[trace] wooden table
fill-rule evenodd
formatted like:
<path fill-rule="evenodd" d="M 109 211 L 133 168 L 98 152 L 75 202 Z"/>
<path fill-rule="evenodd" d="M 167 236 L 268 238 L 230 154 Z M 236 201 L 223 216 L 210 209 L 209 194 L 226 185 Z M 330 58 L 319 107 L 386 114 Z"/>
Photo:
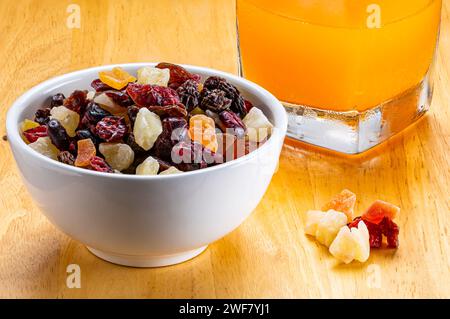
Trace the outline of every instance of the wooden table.
<path fill-rule="evenodd" d="M 436 90 L 431 112 L 415 126 L 365 155 L 352 158 L 339 157 L 312 149 L 303 145 L 285 145 L 279 168 L 265 196 L 251 217 L 234 232 L 213 244 L 199 257 L 180 265 L 156 269 L 136 269 L 117 266 L 103 261 L 90 254 L 82 244 L 72 240 L 55 228 L 36 207 L 23 185 L 6 141 L 0 140 L 0 297 L 142 297 L 146 298 L 257 297 L 450 297 L 450 124 L 450 0 L 444 0 L 442 30 L 438 59 Z M 0 135 L 4 135 L 6 111 L 13 101 L 27 89 L 55 75 L 92 66 L 113 63 L 141 61 L 167 61 L 202 65 L 236 73 L 236 44 L 234 3 L 228 0 L 106 1 L 77 0 L 81 13 L 81 29 L 69 29 L 67 7 L 72 1 L 30 0 L 0 0 L 0 94 L 1 98 Z M 363 264 L 338 265 L 325 249 L 304 235 L 305 210 L 319 206 L 343 188 L 348 188 L 359 194 L 357 206 L 360 211 L 378 197 L 403 207 L 398 221 L 401 227 L 401 248 L 397 251 L 386 250 L 373 252 L 368 262 Z M 68 264 L 79 264 L 81 271 L 81 289 L 69 289 L 66 285 Z"/>

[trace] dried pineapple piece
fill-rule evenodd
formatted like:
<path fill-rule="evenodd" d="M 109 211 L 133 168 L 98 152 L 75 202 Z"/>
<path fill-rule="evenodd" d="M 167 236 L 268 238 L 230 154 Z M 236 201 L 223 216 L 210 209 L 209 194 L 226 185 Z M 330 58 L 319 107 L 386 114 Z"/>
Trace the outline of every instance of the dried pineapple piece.
<path fill-rule="evenodd" d="M 369 233 L 367 227 L 363 221 L 359 221 L 357 229 L 356 227 L 351 228 L 351 229 L 347 226 L 343 226 L 339 231 L 336 237 L 330 246 L 329 249 L 330 252 L 334 257 L 347 264 L 355 260 L 362 262 L 366 262 L 370 254 Z"/>
<path fill-rule="evenodd" d="M 340 229 L 347 224 L 347 217 L 344 213 L 333 210 L 329 210 L 322 219 L 318 222 L 316 232 L 315 234 L 317 241 L 326 246 L 329 247 L 335 238 Z"/>
<path fill-rule="evenodd" d="M 136 175 L 157 175 L 157 174 L 159 170 L 159 162 L 155 159 L 150 156 L 144 160 L 141 164 L 137 166 L 136 171 Z"/>
<path fill-rule="evenodd" d="M 255 107 L 253 107 L 244 118 L 243 121 L 246 126 L 247 130 L 247 135 L 250 141 L 255 142 L 261 142 L 268 138 L 271 133 L 273 126 L 261 110 Z"/>
<path fill-rule="evenodd" d="M 120 171 L 126 169 L 133 163 L 135 155 L 133 150 L 129 145 L 121 143 L 101 143 L 99 146 L 99 150 L 101 154 L 105 157 L 106 162 L 115 170 Z"/>
<path fill-rule="evenodd" d="M 137 71 L 137 78 L 138 76 L 137 82 L 140 84 L 149 84 L 154 85 L 163 86 L 167 87 L 170 77 L 170 70 L 168 69 L 161 69 L 149 66 L 141 68 Z"/>
<path fill-rule="evenodd" d="M 135 138 L 135 142 L 146 151 L 150 150 L 159 136 L 162 132 L 162 123 L 158 115 L 150 111 L 146 108 L 141 108 L 138 113 L 134 124 L 133 133 Z"/>
<path fill-rule="evenodd" d="M 315 236 L 316 235 L 317 227 L 318 223 L 325 217 L 326 213 L 322 211 L 315 210 L 311 210 L 307 212 L 307 219 L 305 229 L 305 233 L 309 235 Z"/>
<path fill-rule="evenodd" d="M 39 153 L 54 160 L 57 160 L 57 156 L 59 152 L 59 150 L 52 143 L 49 137 L 48 136 L 46 137 L 42 137 L 38 138 L 35 142 L 29 144 L 30 147 Z"/>
<path fill-rule="evenodd" d="M 182 173 L 182 171 L 178 170 L 176 167 L 173 166 L 169 167 L 169 168 L 165 170 L 158 174 L 161 175 L 169 175 Z"/>

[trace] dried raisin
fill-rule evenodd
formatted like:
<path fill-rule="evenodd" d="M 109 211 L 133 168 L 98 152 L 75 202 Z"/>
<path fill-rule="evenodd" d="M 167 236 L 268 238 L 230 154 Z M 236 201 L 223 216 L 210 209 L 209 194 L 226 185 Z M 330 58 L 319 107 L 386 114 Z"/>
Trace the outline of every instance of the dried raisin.
<path fill-rule="evenodd" d="M 59 162 L 69 165 L 75 166 L 74 165 L 75 161 L 75 157 L 68 151 L 61 151 L 60 153 L 59 151 L 58 158 Z"/>
<path fill-rule="evenodd" d="M 228 110 L 226 110 L 219 113 L 219 117 L 223 127 L 221 128 L 223 132 L 233 134 L 239 137 L 244 137 L 246 132 L 246 127 L 245 125 L 239 116 L 233 112 Z"/>
<path fill-rule="evenodd" d="M 181 101 L 189 112 L 199 105 L 200 93 L 199 87 L 199 83 L 193 80 L 186 80 L 182 85 L 178 87 L 177 92 L 178 96 L 179 96 Z"/>
<path fill-rule="evenodd" d="M 50 113 L 51 109 L 49 108 L 41 108 L 43 109 L 39 109 L 36 111 L 34 120 L 41 125 L 43 125 L 47 124 L 50 119 Z"/>
<path fill-rule="evenodd" d="M 63 105 L 70 110 L 71 110 L 79 114 L 83 114 L 86 107 L 88 102 L 87 95 L 87 91 L 85 91 L 75 90 L 66 100 L 65 98 L 64 103 Z"/>
<path fill-rule="evenodd" d="M 60 93 L 57 93 L 51 97 L 50 107 L 54 107 L 63 105 L 64 103 L 65 98 L 64 94 Z"/>
<path fill-rule="evenodd" d="M 48 134 L 53 144 L 60 150 L 67 150 L 69 147 L 70 143 L 70 139 L 65 129 L 58 120 L 54 119 L 51 119 L 47 124 L 47 128 Z"/>
<path fill-rule="evenodd" d="M 200 107 L 204 110 L 210 110 L 217 113 L 225 110 L 230 108 L 232 100 L 226 97 L 225 92 L 217 89 L 212 90 L 203 90 L 201 96 Z"/>

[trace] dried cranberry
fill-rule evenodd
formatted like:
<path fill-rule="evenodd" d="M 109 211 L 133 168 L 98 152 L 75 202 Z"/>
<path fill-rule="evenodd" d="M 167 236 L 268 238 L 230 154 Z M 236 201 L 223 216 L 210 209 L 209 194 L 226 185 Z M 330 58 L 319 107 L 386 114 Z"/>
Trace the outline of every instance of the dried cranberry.
<path fill-rule="evenodd" d="M 35 142 L 38 138 L 48 136 L 47 129 L 45 125 L 43 125 L 24 131 L 23 134 L 27 141 L 31 143 Z"/>
<path fill-rule="evenodd" d="M 231 99 L 227 98 L 225 92 L 217 89 L 211 90 L 207 90 L 203 89 L 201 96 L 200 107 L 204 110 L 210 110 L 214 112 L 218 113 L 227 109 L 230 108 L 232 101 Z"/>
<path fill-rule="evenodd" d="M 118 105 L 123 107 L 127 107 L 131 105 L 133 105 L 133 101 L 127 93 L 126 90 L 121 91 L 117 91 L 111 90 L 113 91 L 108 91 L 104 92 L 108 97 L 112 99 L 112 101 Z"/>
<path fill-rule="evenodd" d="M 199 83 L 193 80 L 186 80 L 182 85 L 178 87 L 177 92 L 178 96 L 179 96 L 181 101 L 189 112 L 199 105 L 200 94 L 199 87 Z"/>
<path fill-rule="evenodd" d="M 66 164 L 71 165 L 73 166 L 75 162 L 75 156 L 68 151 L 63 151 L 59 153 L 57 157 L 60 162 Z"/>
<path fill-rule="evenodd" d="M 144 84 L 130 83 L 127 88 L 127 92 L 136 105 L 141 107 L 145 107 L 157 105 L 163 106 L 181 104 L 180 100 L 175 90 L 171 89 L 171 88 L 153 85 L 148 84 Z"/>
<path fill-rule="evenodd" d="M 69 109 L 75 112 L 80 114 L 84 113 L 84 111 L 88 103 L 87 96 L 87 92 L 85 91 L 75 90 L 64 102 L 64 106 Z"/>
<path fill-rule="evenodd" d="M 178 105 L 157 106 L 148 106 L 147 108 L 151 111 L 157 114 L 161 119 L 169 117 L 185 117 L 187 116 L 187 112 L 183 104 L 176 104 Z"/>
<path fill-rule="evenodd" d="M 113 171 L 111 167 L 107 164 L 105 160 L 97 156 L 95 156 L 91 158 L 89 168 L 95 171 L 101 172 L 112 173 Z"/>
<path fill-rule="evenodd" d="M 99 106 L 97 103 L 93 102 L 89 102 L 87 106 L 86 110 L 81 121 L 82 125 L 86 127 L 89 127 L 94 126 L 102 119 L 106 116 L 110 116 L 111 114 Z"/>
<path fill-rule="evenodd" d="M 369 235 L 369 243 L 371 248 L 380 248 L 382 245 L 382 230 L 380 226 L 370 222 L 364 220 L 360 217 L 356 217 L 352 222 L 348 224 L 348 227 L 351 228 L 357 227 L 360 221 L 364 222 L 368 229 Z"/>
<path fill-rule="evenodd" d="M 34 121 L 40 124 L 40 125 L 44 125 L 47 124 L 50 119 L 50 108 L 42 108 L 44 109 L 39 109 L 36 111 Z"/>
<path fill-rule="evenodd" d="M 247 113 L 253 108 L 253 104 L 248 100 L 244 99 L 244 104 L 246 112 Z"/>
<path fill-rule="evenodd" d="M 203 153 L 204 149 L 200 143 L 194 142 L 181 142 L 172 147 L 171 157 L 177 168 L 182 171 L 189 171 L 201 169 L 206 168 L 208 165 L 204 158 Z"/>
<path fill-rule="evenodd" d="M 54 107 L 60 106 L 64 104 L 65 97 L 64 94 L 60 93 L 57 93 L 51 97 L 51 101 L 50 104 L 51 108 Z"/>
<path fill-rule="evenodd" d="M 53 144 L 60 150 L 68 150 L 70 143 L 70 139 L 67 133 L 65 128 L 61 125 L 59 121 L 55 119 L 51 119 L 47 124 L 47 129 L 48 135 L 50 138 Z"/>
<path fill-rule="evenodd" d="M 222 131 L 228 133 L 233 134 L 239 137 L 241 137 L 245 136 L 246 131 L 246 127 L 245 125 L 239 116 L 235 113 L 231 111 L 227 110 L 226 110 L 219 113 L 219 117 L 223 127 L 221 127 Z"/>
<path fill-rule="evenodd" d="M 169 87 L 176 89 L 181 85 L 188 80 L 193 80 L 199 82 L 200 80 L 200 76 L 196 74 L 193 74 L 189 72 L 184 68 L 178 65 L 173 64 L 164 62 L 157 64 L 156 66 L 157 68 L 164 69 L 169 69 L 170 73 Z"/>
<path fill-rule="evenodd" d="M 158 157 L 168 161 L 172 160 L 171 159 L 171 152 L 174 145 L 180 141 L 184 140 L 187 133 L 187 121 L 183 118 L 170 117 L 162 120 L 162 124 L 163 130 L 156 141 L 152 149 L 152 153 Z"/>
<path fill-rule="evenodd" d="M 399 244 L 399 240 L 398 238 L 399 232 L 399 228 L 397 224 L 387 217 L 386 216 L 380 224 L 381 229 L 382 233 L 386 236 L 387 240 L 387 247 L 390 248 L 398 248 Z"/>
<path fill-rule="evenodd" d="M 121 140 L 127 132 L 128 130 L 126 123 L 123 117 L 113 116 L 107 116 L 100 120 L 97 124 L 95 128 L 95 132 L 99 137 L 107 142 L 116 142 Z"/>
<path fill-rule="evenodd" d="M 114 90 L 113 88 L 108 85 L 104 83 L 99 79 L 96 79 L 91 83 L 91 87 L 95 89 L 96 92 L 101 92 L 109 90 Z"/>

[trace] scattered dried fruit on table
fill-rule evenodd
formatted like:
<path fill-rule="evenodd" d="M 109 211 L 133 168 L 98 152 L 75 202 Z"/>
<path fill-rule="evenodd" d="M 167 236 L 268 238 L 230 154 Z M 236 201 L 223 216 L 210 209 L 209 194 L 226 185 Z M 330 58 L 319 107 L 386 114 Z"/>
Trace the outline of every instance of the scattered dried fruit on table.
<path fill-rule="evenodd" d="M 74 137 L 76 134 L 76 130 L 79 124 L 80 120 L 80 115 L 74 111 L 70 110 L 64 106 L 59 106 L 57 107 L 53 107 L 50 112 L 51 116 L 50 115 L 50 119 L 55 119 L 59 121 L 61 125 L 65 128 L 67 133 L 70 137 Z"/>
<path fill-rule="evenodd" d="M 99 146 L 99 151 L 104 157 L 106 161 L 110 166 L 112 168 L 116 170 L 121 171 L 126 169 L 133 163 L 134 159 L 134 152 L 129 145 L 121 143 L 101 143 Z"/>
<path fill-rule="evenodd" d="M 170 77 L 170 73 L 169 69 L 162 69 L 154 67 L 148 66 L 146 67 L 140 68 L 137 72 L 137 83 L 142 84 L 148 84 L 162 86 L 168 86 L 169 81 Z"/>
<path fill-rule="evenodd" d="M 157 175 L 159 170 L 159 162 L 155 159 L 153 157 L 149 156 L 139 165 L 137 166 L 136 171 L 136 175 Z"/>
<path fill-rule="evenodd" d="M 348 226 L 343 226 L 339 231 L 337 235 L 331 244 L 329 248 L 330 253 L 336 258 L 341 261 L 347 264 L 355 260 L 360 262 L 364 262 L 368 259 L 370 254 L 369 235 L 368 229 L 363 221 L 360 221 L 357 226 L 350 229 Z"/>
<path fill-rule="evenodd" d="M 261 142 L 268 138 L 271 133 L 273 126 L 261 110 L 253 106 L 248 114 L 244 117 L 243 122 L 247 129 L 247 135 L 250 141 L 257 142 Z"/>
<path fill-rule="evenodd" d="M 134 126 L 133 133 L 135 138 L 135 142 L 146 151 L 150 150 L 159 136 L 162 132 L 162 124 L 160 119 L 158 115 L 152 112 L 145 108 L 141 108 L 138 113 L 135 121 Z"/>
<path fill-rule="evenodd" d="M 30 147 L 39 153 L 54 160 L 57 160 L 57 156 L 59 152 L 59 151 L 52 143 L 49 137 L 45 137 L 41 137 L 39 138 L 34 142 L 28 145 Z"/>
<path fill-rule="evenodd" d="M 315 236 L 317 231 L 317 227 L 321 220 L 325 217 L 326 213 L 326 212 L 314 210 L 309 210 L 307 213 L 305 231 L 306 234 L 313 236 Z"/>
<path fill-rule="evenodd" d="M 341 227 L 347 225 L 347 216 L 343 213 L 332 210 L 329 210 L 321 220 L 317 223 L 317 227 L 316 231 L 315 236 L 318 242 L 328 247 L 329 247 L 339 231 Z"/>
<path fill-rule="evenodd" d="M 90 165 L 90 162 L 92 158 L 96 155 L 96 148 L 94 144 L 91 139 L 87 139 L 79 140 L 77 143 L 77 156 L 75 162 L 75 166 L 80 167 L 86 167 Z"/>
<path fill-rule="evenodd" d="M 129 82 L 135 82 L 136 78 L 121 68 L 120 67 L 116 67 L 109 71 L 103 71 L 99 72 L 99 79 L 105 84 L 117 90 L 121 90 L 127 86 Z"/>
<path fill-rule="evenodd" d="M 348 222 L 353 221 L 353 215 L 354 209 L 356 202 L 356 194 L 346 189 L 345 189 L 335 196 L 327 203 L 322 207 L 323 212 L 331 209 L 342 212 L 346 214 L 348 218 Z"/>

